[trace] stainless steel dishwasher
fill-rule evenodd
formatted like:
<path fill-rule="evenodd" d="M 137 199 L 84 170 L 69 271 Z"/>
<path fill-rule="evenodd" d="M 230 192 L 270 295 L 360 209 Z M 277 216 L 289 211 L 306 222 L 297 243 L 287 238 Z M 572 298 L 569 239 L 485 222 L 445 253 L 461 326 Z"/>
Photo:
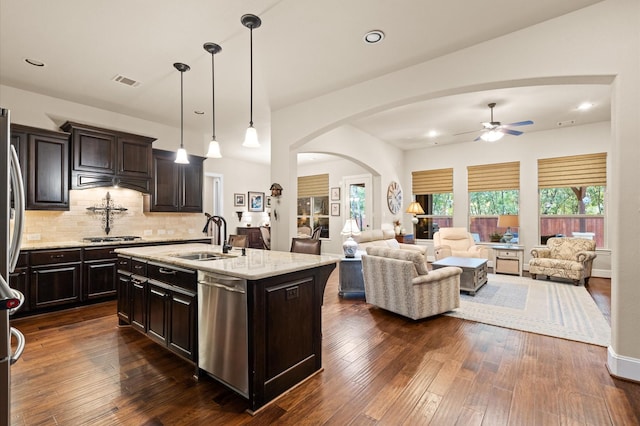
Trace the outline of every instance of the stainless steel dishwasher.
<path fill-rule="evenodd" d="M 199 348 L 198 367 L 244 396 L 248 398 L 249 389 L 248 380 L 248 345 L 246 280 L 229 276 L 199 271 L 198 284 L 198 344 Z"/>

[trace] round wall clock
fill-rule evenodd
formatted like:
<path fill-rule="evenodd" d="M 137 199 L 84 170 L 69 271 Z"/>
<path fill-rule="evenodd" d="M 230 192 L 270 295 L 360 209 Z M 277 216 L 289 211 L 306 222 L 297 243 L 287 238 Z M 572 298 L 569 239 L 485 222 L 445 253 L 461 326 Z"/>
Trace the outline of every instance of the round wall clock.
<path fill-rule="evenodd" d="M 393 214 L 397 214 L 401 210 L 402 204 L 403 199 L 402 190 L 399 183 L 393 181 L 388 185 L 387 196 L 387 202 L 389 210 Z"/>

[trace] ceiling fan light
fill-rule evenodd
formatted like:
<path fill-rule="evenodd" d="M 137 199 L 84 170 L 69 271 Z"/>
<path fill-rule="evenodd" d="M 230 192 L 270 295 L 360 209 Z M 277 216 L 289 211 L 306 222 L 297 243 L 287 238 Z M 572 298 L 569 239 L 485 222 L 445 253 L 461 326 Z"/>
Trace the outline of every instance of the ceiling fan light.
<path fill-rule="evenodd" d="M 209 144 L 208 149 L 206 156 L 206 157 L 211 158 L 222 158 L 220 147 L 219 143 L 214 139 L 212 139 Z"/>
<path fill-rule="evenodd" d="M 243 141 L 243 146 L 249 148 L 258 148 L 260 147 L 260 143 L 259 143 L 256 129 L 252 126 L 249 126 L 247 129 L 244 142 Z"/>
<path fill-rule="evenodd" d="M 490 142 L 494 142 L 500 140 L 504 135 L 505 134 L 497 130 L 490 130 L 490 131 L 483 133 L 480 137 L 483 141 Z"/>
<path fill-rule="evenodd" d="M 186 149 L 182 148 L 181 148 L 179 149 L 178 149 L 175 161 L 175 163 L 182 164 L 189 164 L 189 162 Z"/>

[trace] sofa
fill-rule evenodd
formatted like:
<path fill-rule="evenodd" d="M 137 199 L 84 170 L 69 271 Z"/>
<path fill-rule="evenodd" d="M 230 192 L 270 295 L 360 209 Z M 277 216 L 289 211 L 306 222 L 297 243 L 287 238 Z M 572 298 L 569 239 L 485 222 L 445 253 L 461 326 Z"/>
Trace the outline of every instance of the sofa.
<path fill-rule="evenodd" d="M 367 230 L 363 231 L 358 235 L 353 235 L 353 239 L 359 244 L 357 249 L 360 255 L 365 254 L 367 247 L 384 247 L 398 249 L 403 249 L 416 251 L 420 253 L 424 256 L 426 256 L 427 247 L 425 246 L 413 244 L 399 243 L 395 238 L 395 232 L 392 230 L 385 230 L 380 229 L 376 230 Z"/>
<path fill-rule="evenodd" d="M 362 266 L 364 281 L 366 302 L 381 308 L 415 320 L 435 315 L 458 308 L 460 304 L 460 276 L 463 269 L 456 267 L 446 267 L 429 271 L 424 255 L 415 250 L 407 250 L 378 246 L 370 246 L 366 248 L 366 254 L 362 255 Z"/>
<path fill-rule="evenodd" d="M 434 247 L 434 256 L 436 260 L 440 260 L 444 258 L 452 256 L 459 257 L 465 257 L 489 259 L 489 250 L 486 246 L 480 245 L 476 245 L 474 240 L 472 234 L 468 232 L 466 228 L 460 227 L 450 227 L 448 228 L 441 228 L 433 235 Z"/>
<path fill-rule="evenodd" d="M 595 248 L 595 241 L 589 239 L 565 237 L 555 237 L 547 239 L 547 247 L 533 248 L 531 252 L 532 257 L 529 262 L 529 272 L 532 278 L 536 279 L 538 275 L 546 275 L 547 279 L 554 277 L 569 279 L 577 286 L 582 280 L 586 286 L 591 275 L 593 261 L 596 257 Z"/>

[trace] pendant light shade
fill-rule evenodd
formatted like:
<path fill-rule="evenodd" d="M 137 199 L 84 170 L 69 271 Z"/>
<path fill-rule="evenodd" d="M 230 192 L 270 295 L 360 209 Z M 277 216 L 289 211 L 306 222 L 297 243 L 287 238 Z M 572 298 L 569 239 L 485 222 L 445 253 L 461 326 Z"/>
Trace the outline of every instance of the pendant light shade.
<path fill-rule="evenodd" d="M 247 129 L 243 146 L 251 148 L 256 148 L 260 147 L 256 129 L 253 126 L 253 50 L 252 33 L 254 28 L 259 28 L 261 25 L 261 21 L 259 17 L 251 14 L 246 14 L 241 17 L 241 23 L 246 27 L 250 29 L 250 119 L 249 126 Z"/>
<path fill-rule="evenodd" d="M 212 138 L 209 144 L 208 150 L 206 156 L 209 158 L 222 158 L 219 144 L 216 139 L 215 120 L 215 75 L 214 56 L 221 51 L 222 47 L 217 44 L 209 42 L 203 45 L 204 49 L 211 54 L 212 74 Z"/>
<path fill-rule="evenodd" d="M 186 149 L 184 149 L 183 140 L 184 127 L 183 112 L 183 78 L 184 72 L 189 71 L 190 67 L 183 63 L 173 63 L 174 67 L 180 72 L 180 82 L 181 94 L 180 98 L 181 102 L 180 107 L 181 116 L 180 139 L 180 147 L 178 151 L 176 156 L 175 163 L 184 164 L 189 164 L 189 162 Z"/>

